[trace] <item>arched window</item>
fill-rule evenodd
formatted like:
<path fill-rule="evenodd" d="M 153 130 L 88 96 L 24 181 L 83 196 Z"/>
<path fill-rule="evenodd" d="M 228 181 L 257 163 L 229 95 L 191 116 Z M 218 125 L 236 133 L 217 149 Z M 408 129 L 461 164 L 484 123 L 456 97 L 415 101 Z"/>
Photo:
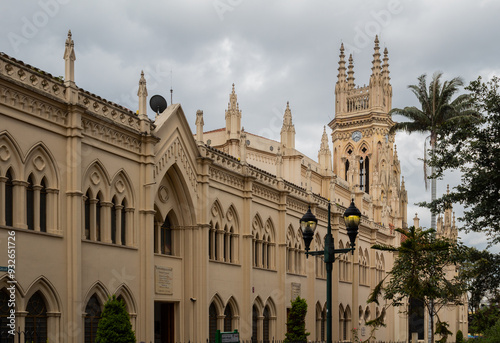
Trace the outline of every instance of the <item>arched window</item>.
<path fill-rule="evenodd" d="M 131 239 L 127 237 L 126 229 L 127 229 L 126 211 L 127 205 L 126 199 L 123 199 L 122 203 L 121 204 L 121 225 L 120 229 L 121 233 L 121 245 L 126 245 L 127 241 Z"/>
<path fill-rule="evenodd" d="M 348 181 L 348 177 L 349 163 L 350 165 L 348 158 L 345 163 L 345 180 Z"/>
<path fill-rule="evenodd" d="M 26 201 L 27 227 L 30 231 L 35 229 L 35 206 L 34 187 L 32 175 L 31 174 L 28 178 L 28 184 L 26 190 Z"/>
<path fill-rule="evenodd" d="M 229 304 L 228 304 L 225 309 L 224 314 L 224 331 L 226 332 L 230 332 L 234 329 L 232 329 L 232 325 L 233 315 L 232 310 Z"/>
<path fill-rule="evenodd" d="M 9 302 L 9 296 L 4 290 L 0 290 L 0 331 L 6 331 L 8 327 L 7 328 L 7 324 L 11 321 L 10 320 L 6 318 L 10 315 L 10 310 L 8 300 Z M 3 338 L 7 335 L 2 335 L 0 337 L 1 338 L 3 343 Z"/>
<path fill-rule="evenodd" d="M 347 340 L 351 331 L 351 314 L 349 306 L 347 306 L 345 312 L 344 311 L 343 332 L 343 340 Z"/>
<path fill-rule="evenodd" d="M 172 227 L 169 219 L 167 215 L 164 222 L 161 227 L 161 235 L 160 239 L 161 243 L 161 253 L 167 255 L 172 255 Z"/>
<path fill-rule="evenodd" d="M 39 209 L 40 213 L 39 212 L 40 230 L 42 232 L 46 232 L 47 230 L 47 191 L 45 178 L 43 178 L 41 183 L 40 194 L 40 205 Z"/>
<path fill-rule="evenodd" d="M 91 214 L 90 216 L 91 211 L 91 207 L 90 196 L 91 198 L 89 191 L 87 191 L 85 196 L 84 199 L 84 222 L 85 238 L 89 240 L 91 239 L 90 233 L 91 223 L 90 225 L 91 218 Z"/>
<path fill-rule="evenodd" d="M 27 314 L 25 320 L 25 336 L 27 339 L 27 341 L 34 342 L 47 342 L 47 310 L 44 298 L 43 297 L 40 292 L 35 292 L 28 302 L 26 309 Z"/>
<path fill-rule="evenodd" d="M 98 324 L 101 317 L 101 306 L 99 301 L 95 293 L 89 300 L 86 306 L 85 311 L 86 315 L 85 316 L 85 343 L 93 343 L 95 342 Z"/>
<path fill-rule="evenodd" d="M 117 232 L 117 210 L 118 212 L 117 205 L 117 201 L 115 196 L 112 201 L 111 214 L 111 242 L 114 244 L 116 244 Z"/>
<path fill-rule="evenodd" d="M 264 316 L 263 321 L 263 343 L 270 342 L 270 311 L 268 306 L 267 305 L 264 309 L 263 316 Z"/>
<path fill-rule="evenodd" d="M 97 200 L 96 204 L 96 208 L 95 212 L 96 216 L 96 241 L 101 241 L 101 221 L 102 201 L 102 194 L 99 192 L 96 199 Z"/>
<path fill-rule="evenodd" d="M 13 183 L 12 174 L 10 170 L 10 168 L 7 172 L 6 177 L 7 179 L 5 185 L 5 220 L 6 226 L 13 226 Z"/>
<path fill-rule="evenodd" d="M 326 337 L 325 337 L 326 319 L 326 306 L 322 312 L 321 321 L 321 340 L 324 341 L 325 341 Z"/>
<path fill-rule="evenodd" d="M 214 303 L 211 303 L 210 307 L 209 308 L 209 341 L 211 342 L 215 342 L 215 336 L 217 329 L 217 312 L 216 307 Z"/>
<path fill-rule="evenodd" d="M 254 305 L 252 309 L 252 334 L 251 341 L 255 343 L 258 341 L 258 321 L 259 313 L 257 307 Z"/>

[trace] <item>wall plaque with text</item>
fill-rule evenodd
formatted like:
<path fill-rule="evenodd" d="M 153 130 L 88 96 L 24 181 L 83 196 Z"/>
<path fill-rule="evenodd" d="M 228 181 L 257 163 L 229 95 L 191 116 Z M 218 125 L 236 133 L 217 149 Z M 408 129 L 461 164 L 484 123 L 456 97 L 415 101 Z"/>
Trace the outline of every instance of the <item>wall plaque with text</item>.
<path fill-rule="evenodd" d="M 160 294 L 169 295 L 173 295 L 173 269 L 168 267 L 155 266 L 155 293 Z"/>

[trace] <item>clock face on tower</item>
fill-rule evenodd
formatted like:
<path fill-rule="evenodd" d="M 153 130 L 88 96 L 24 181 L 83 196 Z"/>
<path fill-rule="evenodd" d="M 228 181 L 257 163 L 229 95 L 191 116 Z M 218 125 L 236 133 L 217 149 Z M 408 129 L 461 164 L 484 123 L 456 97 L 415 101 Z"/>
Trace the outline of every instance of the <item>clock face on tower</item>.
<path fill-rule="evenodd" d="M 352 134 L 352 139 L 356 142 L 358 142 L 362 137 L 362 133 L 359 131 L 354 131 Z"/>

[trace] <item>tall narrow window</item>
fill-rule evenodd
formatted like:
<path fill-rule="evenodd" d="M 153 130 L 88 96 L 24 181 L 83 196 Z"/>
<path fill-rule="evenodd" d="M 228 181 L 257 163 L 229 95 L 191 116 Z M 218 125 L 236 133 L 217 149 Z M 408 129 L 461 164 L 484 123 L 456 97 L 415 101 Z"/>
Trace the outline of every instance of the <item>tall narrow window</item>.
<path fill-rule="evenodd" d="M 217 311 L 215 306 L 213 302 L 209 308 L 209 342 L 215 342 L 215 336 L 217 329 Z"/>
<path fill-rule="evenodd" d="M 101 219 L 102 203 L 102 199 L 101 193 L 98 193 L 97 197 L 96 208 L 96 239 L 97 241 L 101 241 Z"/>
<path fill-rule="evenodd" d="M 214 232 L 214 227 L 212 222 L 210 223 L 209 236 L 209 245 L 208 249 L 209 253 L 209 259 L 213 259 L 214 258 L 213 255 Z"/>
<path fill-rule="evenodd" d="M 161 253 L 164 254 L 168 255 L 172 255 L 172 245 L 171 247 L 172 240 L 171 233 L 172 235 L 171 228 L 171 224 L 167 216 L 161 228 Z"/>
<path fill-rule="evenodd" d="M 257 307 L 254 305 L 252 309 L 252 333 L 251 342 L 255 343 L 258 342 L 258 320 L 259 316 Z"/>
<path fill-rule="evenodd" d="M 348 176 L 349 164 L 349 160 L 346 160 L 345 165 L 345 180 L 348 181 Z"/>
<path fill-rule="evenodd" d="M 96 339 L 96 336 L 98 324 L 101 317 L 101 306 L 99 301 L 95 293 L 89 300 L 86 306 L 85 311 L 86 315 L 85 316 L 85 338 L 84 343 L 94 343 Z"/>
<path fill-rule="evenodd" d="M 27 226 L 29 230 L 34 230 L 34 192 L 32 176 L 30 175 L 28 179 L 28 184 L 26 190 L 26 201 L 27 221 Z"/>
<path fill-rule="evenodd" d="M 233 315 L 232 310 L 229 304 L 228 304 L 225 309 L 224 316 L 224 331 L 227 332 L 231 332 L 232 330 L 232 325 Z"/>
<path fill-rule="evenodd" d="M 1 331 L 5 331 L 4 330 L 9 327 L 7 326 L 10 322 L 11 321 L 7 318 L 10 314 L 9 301 L 9 296 L 4 290 L 0 290 L 0 323 Z M 4 336 L 8 332 L 4 332 L 6 333 L 1 336 L 0 337 L 0 338 L 3 343 Z"/>
<path fill-rule="evenodd" d="M 266 343 L 270 342 L 270 311 L 268 306 L 266 306 L 263 313 L 264 317 L 263 322 L 263 342 Z"/>
<path fill-rule="evenodd" d="M 85 237 L 86 239 L 90 239 L 90 195 L 88 190 L 86 193 L 84 205 L 84 218 L 85 224 L 84 222 Z"/>
<path fill-rule="evenodd" d="M 40 198 L 40 231 L 42 232 L 46 232 L 47 230 L 47 190 L 46 185 L 45 178 L 43 178 L 41 183 Z"/>
<path fill-rule="evenodd" d="M 126 210 L 127 204 L 125 198 L 122 202 L 121 215 L 121 229 L 120 227 L 121 233 L 121 245 L 123 245 L 125 246 L 127 242 L 127 239 L 129 239 L 126 234 L 127 223 L 126 218 Z"/>
<path fill-rule="evenodd" d="M 47 342 L 47 310 L 44 298 L 40 293 L 41 292 L 37 292 L 29 299 L 26 309 L 27 314 L 25 320 L 25 333 L 26 341 L 33 342 Z"/>
<path fill-rule="evenodd" d="M 111 240 L 113 244 L 116 244 L 117 226 L 117 222 L 116 218 L 117 214 L 117 203 L 116 198 L 113 198 L 112 203 L 113 204 L 111 208 Z"/>
<path fill-rule="evenodd" d="M 7 180 L 5 186 L 5 217 L 6 225 L 9 226 L 13 226 L 13 181 L 11 171 L 9 170 L 6 175 Z"/>
<path fill-rule="evenodd" d="M 370 180 L 370 170 L 369 166 L 370 166 L 368 157 L 366 157 L 365 160 L 364 165 L 365 163 L 365 192 L 369 194 Z"/>

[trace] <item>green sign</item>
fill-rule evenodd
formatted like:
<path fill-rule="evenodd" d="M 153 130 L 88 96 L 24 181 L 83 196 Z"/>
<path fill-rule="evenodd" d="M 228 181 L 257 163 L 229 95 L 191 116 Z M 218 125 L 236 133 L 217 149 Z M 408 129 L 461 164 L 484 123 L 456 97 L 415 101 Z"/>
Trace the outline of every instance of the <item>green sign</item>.
<path fill-rule="evenodd" d="M 220 330 L 217 330 L 215 340 L 216 343 L 238 343 L 240 342 L 239 338 L 239 334 L 237 330 L 234 330 L 234 332 L 220 332 Z"/>
<path fill-rule="evenodd" d="M 8 267 L 0 266 L 0 272 L 7 272 L 8 271 Z"/>

